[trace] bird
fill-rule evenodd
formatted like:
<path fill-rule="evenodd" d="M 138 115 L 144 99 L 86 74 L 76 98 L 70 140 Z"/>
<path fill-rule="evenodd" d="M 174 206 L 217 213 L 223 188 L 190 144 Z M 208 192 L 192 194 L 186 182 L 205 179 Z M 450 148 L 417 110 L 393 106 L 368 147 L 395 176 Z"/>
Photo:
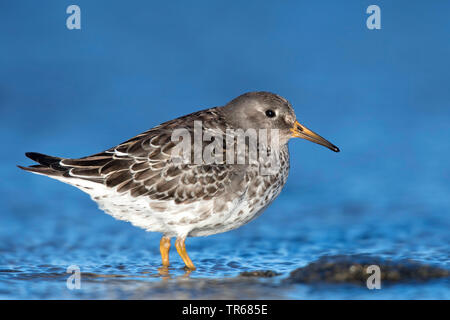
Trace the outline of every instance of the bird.
<path fill-rule="evenodd" d="M 117 219 L 126 221 L 149 232 L 158 232 L 162 234 L 159 245 L 163 267 L 168 267 L 171 239 L 175 237 L 175 246 L 188 271 L 197 269 L 186 251 L 185 238 L 205 236 L 226 232 L 242 226 L 258 217 L 279 195 L 287 180 L 290 164 L 288 142 L 293 138 L 302 138 L 324 146 L 335 152 L 340 152 L 339 148 L 299 122 L 290 102 L 278 94 L 265 91 L 255 91 L 242 94 L 224 105 L 205 109 L 165 122 L 105 151 L 80 158 L 63 158 L 27 151 L 26 156 L 39 164 L 19 168 L 37 174 L 47 176 L 76 187 L 85 192 L 97 203 L 100 209 Z M 278 134 L 269 137 L 277 143 L 278 166 L 274 165 L 272 174 L 262 174 L 262 169 L 273 165 L 263 154 L 271 150 L 268 142 L 256 142 L 257 151 L 265 150 L 252 161 L 237 162 L 234 158 L 237 146 L 236 140 L 226 140 L 232 131 L 246 132 L 251 129 L 258 130 L 272 130 Z M 200 122 L 203 134 L 209 133 L 216 147 L 214 155 L 233 155 L 220 161 L 193 160 L 196 156 L 204 154 L 208 144 L 200 140 L 200 149 L 195 150 L 196 138 L 187 143 L 193 149 L 184 154 L 186 158 L 176 160 L 174 149 L 180 146 L 172 135 L 177 129 L 195 136 L 195 128 Z M 249 155 L 250 141 L 244 137 L 244 155 Z"/>

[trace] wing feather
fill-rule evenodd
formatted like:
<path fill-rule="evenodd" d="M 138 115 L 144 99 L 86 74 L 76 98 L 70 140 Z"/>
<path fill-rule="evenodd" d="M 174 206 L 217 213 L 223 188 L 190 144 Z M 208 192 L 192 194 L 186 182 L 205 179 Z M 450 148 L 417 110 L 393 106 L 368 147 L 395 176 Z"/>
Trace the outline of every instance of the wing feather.
<path fill-rule="evenodd" d="M 243 176 L 235 173 L 233 165 L 221 164 L 176 164 L 172 162 L 171 156 L 175 143 L 171 141 L 171 136 L 174 129 L 181 128 L 187 129 L 193 138 L 194 120 L 202 121 L 205 130 L 226 131 L 226 123 L 215 108 L 198 112 L 167 122 L 134 137 L 117 146 L 100 153 L 78 159 L 45 158 L 39 157 L 59 170 L 64 170 L 64 176 L 88 180 L 103 184 L 119 193 L 127 193 L 134 197 L 147 197 L 152 200 L 172 200 L 176 203 L 191 203 L 196 201 L 207 200 L 219 195 L 223 195 L 230 191 L 229 186 L 243 181 Z"/>

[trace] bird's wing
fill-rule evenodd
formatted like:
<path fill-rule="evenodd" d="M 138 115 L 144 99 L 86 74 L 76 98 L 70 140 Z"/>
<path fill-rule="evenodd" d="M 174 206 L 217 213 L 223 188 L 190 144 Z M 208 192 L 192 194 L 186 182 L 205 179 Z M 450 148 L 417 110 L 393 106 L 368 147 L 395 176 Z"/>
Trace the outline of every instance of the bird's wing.
<path fill-rule="evenodd" d="M 155 200 L 173 200 L 177 203 L 187 203 L 202 200 L 207 200 L 225 193 L 232 184 L 243 183 L 244 176 L 236 171 L 236 165 L 195 163 L 183 164 L 177 164 L 172 161 L 172 151 L 176 144 L 170 140 L 174 129 L 184 128 L 193 136 L 194 121 L 202 121 L 204 128 L 214 128 L 214 130 L 225 130 L 224 123 L 217 112 L 213 109 L 208 109 L 180 118 L 165 123 L 141 134 L 115 147 L 98 154 L 78 159 L 63 159 L 52 165 L 65 169 L 64 177 L 83 179 L 104 184 L 107 188 L 113 188 L 119 193 L 128 193 L 133 197 L 145 196 Z"/>

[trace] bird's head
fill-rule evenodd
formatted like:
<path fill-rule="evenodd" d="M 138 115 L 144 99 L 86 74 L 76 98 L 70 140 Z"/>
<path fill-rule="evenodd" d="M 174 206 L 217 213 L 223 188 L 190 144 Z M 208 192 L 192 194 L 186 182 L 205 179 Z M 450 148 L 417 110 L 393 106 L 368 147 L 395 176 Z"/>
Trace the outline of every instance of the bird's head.
<path fill-rule="evenodd" d="M 289 101 L 278 95 L 268 92 L 248 92 L 234 99 L 224 106 L 224 114 L 228 121 L 235 128 L 239 128 L 244 130 L 253 129 L 257 130 L 260 129 L 279 129 L 280 143 L 285 144 L 292 138 L 297 137 L 305 139 L 324 146 L 336 152 L 340 152 L 339 148 L 298 122 L 293 108 Z"/>

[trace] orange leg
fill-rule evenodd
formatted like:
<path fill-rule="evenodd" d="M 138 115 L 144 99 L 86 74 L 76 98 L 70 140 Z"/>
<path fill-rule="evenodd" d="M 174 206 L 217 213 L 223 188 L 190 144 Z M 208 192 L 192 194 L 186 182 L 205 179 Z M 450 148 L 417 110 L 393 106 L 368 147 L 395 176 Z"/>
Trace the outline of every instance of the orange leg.
<path fill-rule="evenodd" d="M 170 242 L 170 238 L 163 236 L 160 241 L 160 251 L 162 259 L 162 265 L 166 267 L 170 265 L 169 260 L 169 252 L 171 244 Z"/>
<path fill-rule="evenodd" d="M 175 244 L 177 251 L 180 256 L 188 269 L 193 270 L 197 269 L 196 268 L 191 260 L 188 255 L 186 250 L 185 243 L 185 238 L 177 238 Z"/>

